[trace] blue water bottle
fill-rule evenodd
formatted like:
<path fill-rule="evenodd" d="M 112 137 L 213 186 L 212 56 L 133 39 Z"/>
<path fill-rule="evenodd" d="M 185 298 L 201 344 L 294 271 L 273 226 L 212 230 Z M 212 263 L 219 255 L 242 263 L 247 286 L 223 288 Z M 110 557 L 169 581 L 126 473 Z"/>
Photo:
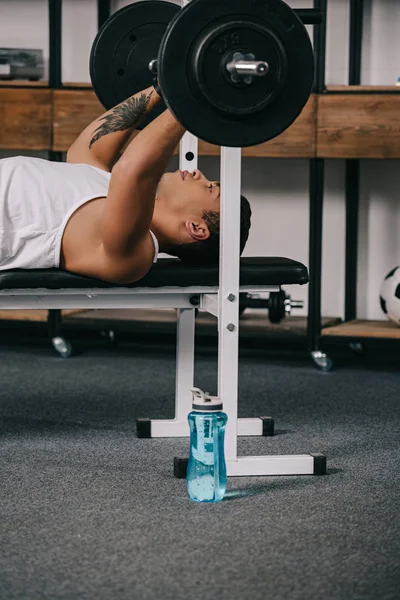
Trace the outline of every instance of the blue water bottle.
<path fill-rule="evenodd" d="M 226 414 L 222 412 L 223 404 L 220 398 L 211 396 L 198 388 L 192 388 L 193 398 L 193 410 L 188 416 L 190 431 L 190 456 L 187 471 L 186 482 L 189 495 L 192 500 L 198 502 L 222 502 L 226 489 L 227 483 L 226 464 L 224 452 L 225 429 L 228 418 Z"/>

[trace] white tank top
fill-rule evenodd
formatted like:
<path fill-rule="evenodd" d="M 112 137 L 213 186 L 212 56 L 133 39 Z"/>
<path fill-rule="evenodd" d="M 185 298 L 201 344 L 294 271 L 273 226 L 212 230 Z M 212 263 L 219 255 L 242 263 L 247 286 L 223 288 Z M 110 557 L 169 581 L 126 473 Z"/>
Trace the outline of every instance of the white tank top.
<path fill-rule="evenodd" d="M 38 158 L 17 156 L 0 160 L 0 271 L 11 269 L 44 269 L 59 268 L 62 237 L 66 226 L 73 213 L 81 206 L 94 198 L 107 197 L 111 174 L 105 171 L 86 164 L 74 164 L 53 162 Z M 156 263 L 159 250 L 158 241 L 151 231 L 155 247 L 154 261 Z"/>

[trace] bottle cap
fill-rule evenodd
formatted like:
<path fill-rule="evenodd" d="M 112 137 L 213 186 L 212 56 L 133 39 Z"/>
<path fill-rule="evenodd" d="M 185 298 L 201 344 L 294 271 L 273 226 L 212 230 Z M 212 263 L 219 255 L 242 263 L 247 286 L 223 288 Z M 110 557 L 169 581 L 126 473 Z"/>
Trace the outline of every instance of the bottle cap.
<path fill-rule="evenodd" d="M 194 411 L 203 412 L 215 412 L 223 410 L 223 404 L 221 399 L 216 396 L 212 396 L 198 388 L 192 388 L 191 391 L 193 395 L 193 405 L 192 407 Z"/>

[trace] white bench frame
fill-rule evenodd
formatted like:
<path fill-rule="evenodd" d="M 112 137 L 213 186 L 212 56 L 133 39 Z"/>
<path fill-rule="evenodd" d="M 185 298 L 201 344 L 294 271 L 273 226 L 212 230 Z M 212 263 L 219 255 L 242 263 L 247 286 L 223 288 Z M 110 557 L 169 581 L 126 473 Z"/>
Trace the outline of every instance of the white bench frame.
<path fill-rule="evenodd" d="M 175 418 L 171 420 L 150 420 L 150 437 L 190 437 L 187 416 L 192 407 L 192 396 L 190 390 L 194 384 L 195 310 L 193 296 L 200 298 L 198 308 L 204 309 L 218 318 L 218 395 L 222 398 L 228 421 L 226 430 L 225 453 L 228 476 L 295 475 L 321 473 L 321 467 L 315 467 L 318 454 L 237 457 L 237 436 L 259 436 L 263 434 L 263 418 L 238 418 L 238 353 L 239 331 L 239 292 L 279 292 L 279 286 L 239 286 L 239 251 L 241 164 L 241 149 L 221 148 L 221 231 L 220 276 L 219 286 L 195 286 L 184 288 L 171 287 L 153 288 L 125 288 L 121 287 L 77 289 L 0 289 L 0 309 L 72 309 L 178 308 L 177 330 L 175 412 Z M 188 133 L 182 138 L 180 156 L 180 169 L 195 170 L 198 163 L 198 139 Z M 193 152 L 194 160 L 186 160 L 186 152 Z M 209 382 L 199 383 L 205 389 L 209 387 Z"/>

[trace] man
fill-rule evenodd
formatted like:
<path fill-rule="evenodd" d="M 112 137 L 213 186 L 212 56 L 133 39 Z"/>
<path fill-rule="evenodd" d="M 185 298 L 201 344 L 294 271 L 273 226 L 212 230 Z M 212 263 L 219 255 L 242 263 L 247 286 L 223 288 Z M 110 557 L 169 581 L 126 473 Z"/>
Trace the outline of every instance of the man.
<path fill-rule="evenodd" d="M 66 163 L 58 163 L 30 157 L 7 158 L 0 161 L 0 269 L 58 268 L 116 283 L 132 283 L 142 278 L 150 269 L 160 250 L 196 264 L 218 261 L 220 191 L 218 182 L 209 181 L 200 170 L 164 174 L 167 164 L 184 133 L 184 129 L 167 109 L 134 137 L 131 137 L 136 127 L 161 100 L 154 88 L 148 88 L 105 113 L 86 128 L 68 150 Z M 241 207 L 241 253 L 248 238 L 251 213 L 249 202 L 242 196 Z"/>

